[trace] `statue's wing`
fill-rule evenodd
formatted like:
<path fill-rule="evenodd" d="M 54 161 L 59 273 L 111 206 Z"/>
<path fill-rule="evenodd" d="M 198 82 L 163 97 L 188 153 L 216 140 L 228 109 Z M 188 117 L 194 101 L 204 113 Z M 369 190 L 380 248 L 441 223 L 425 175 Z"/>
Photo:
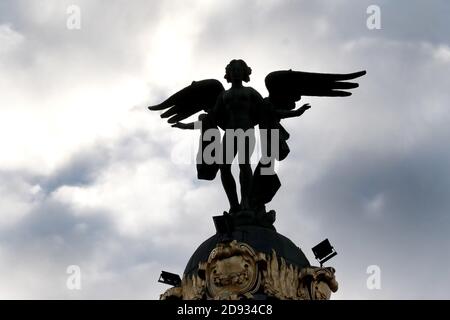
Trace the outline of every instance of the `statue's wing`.
<path fill-rule="evenodd" d="M 205 79 L 207 80 L 193 81 L 192 84 L 184 88 L 171 96 L 166 100 L 158 105 L 150 106 L 149 109 L 155 111 L 169 109 L 161 114 L 161 118 L 169 118 L 167 123 L 176 123 L 189 117 L 202 110 L 207 111 L 213 108 L 220 93 L 224 91 L 224 88 L 220 81 L 213 79 Z"/>
<path fill-rule="evenodd" d="M 347 82 L 347 80 L 351 80 L 363 76 L 367 71 L 362 71 L 346 74 L 337 74 L 315 73 L 287 70 L 270 72 L 265 79 L 265 83 L 269 93 L 269 99 L 276 108 L 287 109 L 294 109 L 296 101 L 300 100 L 301 96 L 345 97 L 351 95 L 351 92 L 345 90 L 357 88 L 359 83 Z"/>

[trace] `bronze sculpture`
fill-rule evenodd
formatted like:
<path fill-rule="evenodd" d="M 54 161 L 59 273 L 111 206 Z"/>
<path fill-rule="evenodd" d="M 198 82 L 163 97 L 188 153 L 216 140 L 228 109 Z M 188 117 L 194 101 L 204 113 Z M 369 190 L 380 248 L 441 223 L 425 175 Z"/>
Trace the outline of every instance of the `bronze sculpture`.
<path fill-rule="evenodd" d="M 160 104 L 148 108 L 152 110 L 167 110 L 161 114 L 161 118 L 167 118 L 172 127 L 184 129 L 201 128 L 201 134 L 197 170 L 199 179 L 213 180 L 219 170 L 222 183 L 230 204 L 229 214 L 235 215 L 240 212 L 265 212 L 265 204 L 271 201 L 281 184 L 273 169 L 270 174 L 262 174 L 263 169 L 273 168 L 273 160 L 284 160 L 289 152 L 287 142 L 289 134 L 280 123 L 281 119 L 300 116 L 311 107 L 307 103 L 295 110 L 295 102 L 300 100 L 302 96 L 345 97 L 352 94 L 345 90 L 357 88 L 359 84 L 345 81 L 360 77 L 367 72 L 363 71 L 347 74 L 335 74 L 315 73 L 286 70 L 270 72 L 264 80 L 270 96 L 263 98 L 253 87 L 246 87 L 241 83 L 250 81 L 251 70 L 242 59 L 232 61 L 226 66 L 225 78 L 232 86 L 227 91 L 218 80 L 210 79 L 195 82 L 176 93 Z M 270 132 L 261 140 L 265 150 L 270 157 L 270 161 L 260 161 L 253 173 L 249 162 L 254 148 L 254 129 L 256 125 Z M 204 138 L 208 130 L 219 132 L 219 128 L 224 131 L 221 146 L 214 155 L 220 161 L 204 161 L 204 151 L 213 141 Z M 231 163 L 238 154 L 240 172 L 241 202 L 238 201 L 235 181 L 231 172 Z M 207 113 L 200 114 L 198 122 L 182 123 L 181 121 L 203 110 Z M 238 134 L 243 135 L 243 150 L 236 147 Z"/>

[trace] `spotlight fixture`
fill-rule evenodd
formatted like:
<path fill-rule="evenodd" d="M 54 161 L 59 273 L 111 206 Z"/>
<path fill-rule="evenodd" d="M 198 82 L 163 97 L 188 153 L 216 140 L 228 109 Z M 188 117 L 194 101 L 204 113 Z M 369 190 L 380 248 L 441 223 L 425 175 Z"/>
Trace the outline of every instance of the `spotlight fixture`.
<path fill-rule="evenodd" d="M 312 249 L 313 252 L 321 267 L 322 267 L 323 263 L 329 260 L 333 257 L 337 255 L 337 253 L 333 247 L 330 243 L 328 239 L 326 239 L 314 247 Z"/>
<path fill-rule="evenodd" d="M 174 286 L 175 287 L 177 287 L 181 285 L 181 279 L 179 275 L 164 271 L 162 271 L 159 279 L 158 282 Z"/>

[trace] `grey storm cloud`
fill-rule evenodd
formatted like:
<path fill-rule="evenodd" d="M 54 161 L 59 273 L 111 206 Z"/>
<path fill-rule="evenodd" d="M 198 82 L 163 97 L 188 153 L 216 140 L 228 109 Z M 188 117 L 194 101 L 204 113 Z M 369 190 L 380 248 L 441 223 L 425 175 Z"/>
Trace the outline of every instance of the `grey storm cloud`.
<path fill-rule="evenodd" d="M 1 173 L 2 190 L 12 190 L 17 195 L 22 194 L 20 201 L 29 203 L 31 208 L 29 212 L 11 226 L 2 227 L 0 235 L 0 243 L 2 250 L 2 262 L 0 271 L 16 282 L 2 281 L 4 288 L 9 285 L 9 296 L 2 291 L 2 298 L 103 298 L 156 298 L 155 286 L 161 291 L 164 287 L 155 285 L 162 265 L 172 268 L 178 267 L 180 271 L 190 255 L 182 254 L 172 254 L 178 249 L 172 245 L 154 242 L 154 237 L 166 237 L 173 232 L 183 233 L 187 230 L 180 230 L 180 224 L 173 228 L 163 227 L 155 232 L 135 237 L 120 234 L 108 210 L 74 207 L 52 196 L 52 192 L 63 186 L 82 186 L 96 183 L 94 174 L 109 164 L 122 162 L 131 165 L 133 156 L 127 153 L 130 146 L 119 140 L 110 153 L 102 152 L 96 145 L 75 158 L 63 168 L 50 177 L 35 176 L 24 172 Z M 67 278 L 66 269 L 71 264 L 79 265 L 83 273 L 85 287 L 80 293 L 67 290 L 65 283 Z M 27 196 L 19 192 L 24 182 L 34 186 L 42 182 L 42 189 L 33 195 Z M 122 137 L 136 140 L 134 144 L 147 143 L 136 134 L 132 137 Z M 41 286 L 45 286 L 44 292 Z"/>
<path fill-rule="evenodd" d="M 144 156 L 147 157 L 166 159 L 170 158 L 170 154 L 164 144 L 164 141 L 158 141 L 157 136 L 150 136 L 148 133 L 141 130 L 135 130 L 132 134 L 123 136 L 111 146 L 104 141 L 98 141 L 88 148 L 79 151 L 70 157 L 70 160 L 54 171 L 51 175 L 39 177 L 38 180 L 46 192 L 51 192 L 64 185 L 80 186 L 93 184 L 102 169 L 116 162 L 137 162 L 143 160 L 144 155 L 136 153 L 136 149 L 148 145 L 152 146 Z"/>
<path fill-rule="evenodd" d="M 201 242 L 213 233 L 211 217 L 226 209 L 226 200 L 218 180 L 212 183 L 196 180 L 194 164 L 183 165 L 171 162 L 171 152 L 177 142 L 189 135 L 195 139 L 197 134 L 175 131 L 145 109 L 146 105 L 157 103 L 190 81 L 205 78 L 223 79 L 224 66 L 233 58 L 244 58 L 253 69 L 250 85 L 266 95 L 263 78 L 270 71 L 289 68 L 308 71 L 347 72 L 363 69 L 369 70 L 352 97 L 341 99 L 301 98 L 313 107 L 299 119 L 286 121 L 292 153 L 280 165 L 279 174 L 283 185 L 270 206 L 277 211 L 276 229 L 298 244 L 313 264 L 311 247 L 328 236 L 340 254 L 331 263 L 336 267 L 340 289 L 336 295 L 338 299 L 446 298 L 450 275 L 447 271 L 432 272 L 430 266 L 437 262 L 445 269 L 450 264 L 448 230 L 450 226 L 448 193 L 450 185 L 448 139 L 450 39 L 447 31 L 449 3 L 435 0 L 431 4 L 418 1 L 376 1 L 381 8 L 382 30 L 368 30 L 366 9 L 373 1 L 233 1 L 216 5 L 200 3 L 188 24 L 196 29 L 187 39 L 190 51 L 177 42 L 183 30 L 175 29 L 166 39 L 171 61 L 163 55 L 147 69 L 145 65 L 157 48 L 148 45 L 163 23 L 175 25 L 183 16 L 175 8 L 183 6 L 182 2 L 65 1 L 40 5 L 30 1 L 1 1 L 0 6 L 0 26 L 8 26 L 24 38 L 11 55 L 0 55 L 1 78 L 16 79 L 33 101 L 33 105 L 21 105 L 25 118 L 29 109 L 47 111 L 42 119 L 49 121 L 71 101 L 63 94 L 71 90 L 79 96 L 88 95 L 84 90 L 76 91 L 77 86 L 88 83 L 93 91 L 105 90 L 102 86 L 132 75 L 149 91 L 140 106 L 130 102 L 122 118 L 124 125 L 111 136 L 96 135 L 88 144 L 74 145 L 51 170 L 41 170 L 32 162 L 16 167 L 0 163 L 1 198 L 0 237 L 0 296 L 7 298 L 156 298 L 165 288 L 155 283 L 160 269 L 181 273 L 190 255 Z M 67 265 L 79 264 L 83 272 L 83 290 L 74 293 L 65 287 Z M 82 29 L 69 33 L 65 27 L 68 4 L 78 4 L 82 11 Z M 367 290 L 367 268 L 377 264 L 382 270 L 382 290 Z M 99 122 L 107 122 L 112 109 L 97 100 L 79 110 L 105 108 Z M 189 54 L 188 67 L 176 72 L 171 68 Z M 163 80 L 155 65 L 166 66 L 170 74 Z M 12 110 L 0 101 L 0 116 Z M 59 108 L 48 108 L 48 100 L 56 100 Z M 106 91 L 104 98 L 116 93 Z"/>

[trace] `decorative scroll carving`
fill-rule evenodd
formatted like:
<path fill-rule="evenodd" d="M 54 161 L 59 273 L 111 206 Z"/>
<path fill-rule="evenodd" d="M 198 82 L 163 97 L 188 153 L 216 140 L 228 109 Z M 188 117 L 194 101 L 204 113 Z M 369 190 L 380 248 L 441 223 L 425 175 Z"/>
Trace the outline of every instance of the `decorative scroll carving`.
<path fill-rule="evenodd" d="M 311 300 L 326 300 L 330 299 L 331 293 L 338 291 L 338 284 L 335 278 L 335 269 L 331 267 L 324 268 L 314 267 L 308 267 L 301 270 L 299 277 L 301 285 L 299 289 L 304 296 L 308 292 Z"/>
<path fill-rule="evenodd" d="M 232 296 L 238 297 L 247 293 L 251 294 L 257 291 L 260 285 L 261 279 L 258 265 L 260 261 L 264 261 L 265 257 L 264 254 L 258 254 L 247 244 L 238 242 L 235 240 L 231 242 L 218 244 L 215 249 L 211 252 L 207 262 L 199 267 L 200 274 L 204 273 L 205 277 L 208 297 L 212 299 L 228 299 Z"/>

